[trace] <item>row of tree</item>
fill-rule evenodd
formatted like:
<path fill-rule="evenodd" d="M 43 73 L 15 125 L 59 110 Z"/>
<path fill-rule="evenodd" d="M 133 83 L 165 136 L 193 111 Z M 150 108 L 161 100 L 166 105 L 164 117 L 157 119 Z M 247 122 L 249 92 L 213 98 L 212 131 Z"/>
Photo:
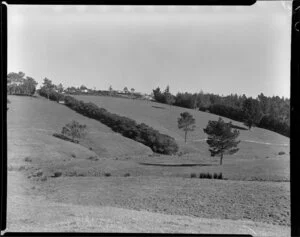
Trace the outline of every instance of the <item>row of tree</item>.
<path fill-rule="evenodd" d="M 180 92 L 175 95 L 171 95 L 169 86 L 167 86 L 165 90 L 161 91 L 159 87 L 153 90 L 154 99 L 158 102 L 177 106 L 209 112 L 245 123 L 250 130 L 252 126 L 256 126 L 264 128 L 277 132 L 286 136 L 290 136 L 290 100 L 286 98 L 280 98 L 279 96 L 267 97 L 262 93 L 255 98 L 244 96 L 246 95 L 238 96 L 237 94 L 233 94 L 226 96 L 222 96 L 214 94 L 201 92 L 192 94 L 187 92 L 183 93 Z"/>
<path fill-rule="evenodd" d="M 7 75 L 7 93 L 11 95 L 17 95 L 15 94 L 22 95 L 27 95 L 31 96 L 35 94 L 37 84 L 38 84 L 33 78 L 28 76 L 26 77 L 25 78 L 25 73 L 21 72 L 17 73 L 12 72 Z"/>

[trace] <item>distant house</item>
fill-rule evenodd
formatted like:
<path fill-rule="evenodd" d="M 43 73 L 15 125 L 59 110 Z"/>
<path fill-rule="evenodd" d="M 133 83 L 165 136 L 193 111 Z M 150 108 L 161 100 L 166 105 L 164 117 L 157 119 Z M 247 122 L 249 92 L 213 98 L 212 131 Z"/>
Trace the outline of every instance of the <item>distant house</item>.
<path fill-rule="evenodd" d="M 145 94 L 145 95 L 142 96 L 143 99 L 148 100 L 154 100 L 153 96 Z"/>

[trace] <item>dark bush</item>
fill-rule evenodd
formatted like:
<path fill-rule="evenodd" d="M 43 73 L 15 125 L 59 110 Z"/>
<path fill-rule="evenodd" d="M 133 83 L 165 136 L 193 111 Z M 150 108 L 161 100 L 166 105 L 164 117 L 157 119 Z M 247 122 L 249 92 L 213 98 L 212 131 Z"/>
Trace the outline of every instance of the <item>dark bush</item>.
<path fill-rule="evenodd" d="M 111 175 L 111 173 L 106 173 L 104 174 L 106 177 L 110 177 Z"/>
<path fill-rule="evenodd" d="M 197 177 L 196 173 L 191 173 L 191 178 L 196 178 Z"/>
<path fill-rule="evenodd" d="M 125 177 L 129 177 L 130 175 L 130 173 L 127 173 L 123 176 Z"/>
<path fill-rule="evenodd" d="M 277 154 L 280 155 L 284 155 L 285 153 L 286 152 L 281 151 Z"/>
<path fill-rule="evenodd" d="M 223 179 L 222 173 L 219 173 L 218 178 L 219 179 Z"/>
<path fill-rule="evenodd" d="M 59 93 L 55 92 L 49 99 L 56 100 L 60 100 L 63 98 L 66 106 L 85 116 L 95 119 L 110 127 L 112 130 L 121 134 L 124 136 L 144 144 L 149 147 L 155 152 L 165 154 L 175 154 L 178 150 L 178 146 L 174 138 L 164 134 L 160 133 L 156 130 L 143 123 L 142 124 L 138 124 L 133 120 L 129 118 L 115 114 L 109 112 L 102 108 L 100 108 L 96 105 L 92 103 L 86 103 L 82 101 L 79 101 L 72 97 L 63 95 L 60 97 Z M 59 135 L 55 134 L 55 136 L 62 139 L 66 138 Z M 47 94 L 43 93 L 40 95 L 47 97 Z"/>
<path fill-rule="evenodd" d="M 212 105 L 208 108 L 210 113 L 211 113 L 225 117 L 238 121 L 243 122 L 245 118 L 245 116 L 242 110 L 240 109 L 229 106 L 224 105 L 220 104 L 215 104 L 213 105 Z"/>
<path fill-rule="evenodd" d="M 290 137 L 290 126 L 286 123 L 281 122 L 277 120 L 270 116 L 266 115 L 267 116 L 263 116 L 258 126 L 261 128 L 263 128 L 276 132 L 285 136 Z"/>
<path fill-rule="evenodd" d="M 58 177 L 62 176 L 62 172 L 58 171 L 56 173 L 55 171 L 52 177 Z"/>
<path fill-rule="evenodd" d="M 32 159 L 29 157 L 27 157 L 23 160 L 25 160 L 25 162 L 32 162 Z"/>
<path fill-rule="evenodd" d="M 216 174 L 218 173 L 214 173 L 213 175 L 209 173 L 200 173 L 199 178 L 208 179 L 223 179 L 222 173 Z"/>

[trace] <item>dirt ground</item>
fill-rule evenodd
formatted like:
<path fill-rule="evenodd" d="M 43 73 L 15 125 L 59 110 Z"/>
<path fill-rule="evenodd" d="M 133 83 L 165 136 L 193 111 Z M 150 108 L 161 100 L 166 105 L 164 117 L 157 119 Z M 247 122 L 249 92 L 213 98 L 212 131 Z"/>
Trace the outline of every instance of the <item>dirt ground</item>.
<path fill-rule="evenodd" d="M 103 185 L 112 187 L 112 183 L 123 183 L 120 179 L 106 177 L 100 184 L 95 186 L 95 183 L 99 183 L 99 178 L 92 178 L 80 177 L 66 182 L 60 178 L 53 179 L 54 182 L 50 181 L 46 186 L 44 182 L 28 182 L 21 171 L 10 171 L 8 177 L 8 225 L 6 231 L 28 232 L 38 232 L 42 231 L 55 232 L 101 232 L 154 233 L 200 233 L 215 234 L 219 233 L 224 234 L 250 234 L 254 236 L 290 236 L 290 226 L 286 225 L 277 225 L 254 221 L 246 219 L 238 220 L 215 218 L 196 217 L 192 215 L 172 214 L 168 214 L 160 209 L 163 205 L 158 202 L 151 202 L 159 209 L 148 211 L 144 209 L 150 204 L 145 202 L 142 209 L 137 208 L 141 203 L 134 204 L 139 198 L 135 198 L 135 192 L 128 198 L 128 187 L 120 184 L 113 188 L 109 191 L 101 189 Z M 122 199 L 131 204 L 132 208 L 124 207 L 111 203 L 125 194 L 123 192 L 127 193 Z M 143 185 L 143 193 L 152 192 L 161 192 L 161 186 L 155 190 L 151 187 L 147 188 Z M 102 199 L 107 201 L 101 205 L 99 199 L 101 195 L 110 195 L 110 198 Z M 98 204 L 89 201 L 96 195 L 100 195 L 97 199 Z M 74 193 L 75 189 L 71 185 L 79 185 L 78 193 Z M 154 200 L 161 195 L 157 194 L 147 198 Z M 53 188 L 60 189 L 59 193 L 53 193 Z M 184 187 L 180 195 L 185 195 Z M 139 196 L 143 195 L 139 189 Z M 85 192 L 88 188 L 91 192 Z M 93 189 L 87 187 L 92 185 Z M 70 203 L 69 199 L 73 199 Z"/>

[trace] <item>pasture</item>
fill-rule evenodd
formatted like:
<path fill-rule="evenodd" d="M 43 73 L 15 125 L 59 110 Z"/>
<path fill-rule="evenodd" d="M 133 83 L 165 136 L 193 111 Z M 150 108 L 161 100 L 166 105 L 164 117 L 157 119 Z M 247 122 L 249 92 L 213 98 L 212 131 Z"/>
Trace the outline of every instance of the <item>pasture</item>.
<path fill-rule="evenodd" d="M 137 215 L 136 212 L 145 213 L 145 216 L 157 215 L 157 217 L 178 224 L 181 232 L 198 232 L 196 222 L 212 220 L 211 233 L 217 230 L 216 225 L 225 226 L 227 220 L 241 221 L 257 233 L 273 236 L 272 231 L 276 229 L 282 234 L 289 234 L 290 217 L 289 172 L 289 139 L 273 132 L 257 128 L 250 130 L 240 130 L 240 151 L 232 156 L 225 156 L 223 166 L 219 166 L 219 159 L 210 157 L 203 130 L 209 120 L 217 120 L 218 116 L 212 114 L 145 101 L 99 96 L 76 96 L 77 99 L 95 103 L 111 112 L 129 117 L 152 127 L 175 138 L 180 147 L 180 154 L 171 156 L 154 154 L 148 147 L 115 133 L 111 129 L 97 121 L 85 117 L 62 105 L 40 97 L 36 98 L 9 96 L 8 125 L 8 192 L 15 197 L 8 200 L 8 227 L 12 229 L 17 228 L 14 219 L 24 228 L 36 228 L 37 222 L 32 212 L 26 212 L 26 206 L 18 210 L 12 206 L 28 202 L 26 198 L 34 197 L 43 200 L 39 203 L 50 204 L 55 208 L 66 205 L 72 210 L 74 216 L 61 212 L 63 217 L 56 219 L 50 215 L 42 217 L 59 230 L 72 229 L 72 225 L 68 226 L 62 223 L 71 223 L 80 213 L 88 213 L 81 208 L 93 213 L 92 208 L 123 210 L 124 215 Z M 78 145 L 52 136 L 53 132 L 60 132 L 62 127 L 73 119 L 87 125 L 88 135 Z M 184 144 L 184 133 L 177 128 L 177 119 L 180 113 L 186 111 L 192 113 L 196 120 L 196 130 L 188 135 L 188 143 Z M 200 172 L 222 172 L 224 180 L 209 180 L 198 178 Z M 117 216 L 101 219 L 104 230 L 112 232 L 116 227 L 111 220 Z M 138 230 L 124 219 L 117 219 L 125 231 Z M 173 224 L 167 223 L 160 226 L 160 230 L 171 230 Z M 84 221 L 76 219 L 77 230 L 83 230 Z M 152 229 L 145 224 L 145 228 L 139 227 L 138 231 L 147 232 Z M 184 219 L 191 218 L 191 224 L 184 225 L 180 218 Z M 246 227 L 242 232 L 252 234 Z M 235 125 L 243 127 L 241 123 L 233 121 Z M 55 172 L 61 173 L 61 177 L 55 177 Z M 19 186 L 23 186 L 23 192 L 17 190 Z M 192 178 L 191 173 L 196 173 L 197 178 Z M 98 231 L 91 226 L 89 231 Z M 134 218 L 133 223 L 139 223 Z M 279 155 L 282 150 L 285 154 Z"/>

